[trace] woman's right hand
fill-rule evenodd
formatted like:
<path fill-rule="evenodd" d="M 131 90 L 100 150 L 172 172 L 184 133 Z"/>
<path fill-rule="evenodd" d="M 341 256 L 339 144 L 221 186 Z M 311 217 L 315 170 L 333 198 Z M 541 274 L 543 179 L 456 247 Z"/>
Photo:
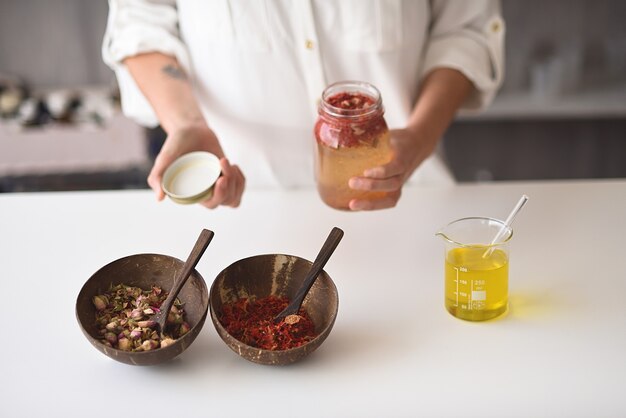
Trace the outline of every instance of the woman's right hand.
<path fill-rule="evenodd" d="M 225 157 L 215 133 L 206 125 L 202 124 L 175 130 L 168 135 L 162 148 L 156 158 L 152 169 L 147 180 L 149 185 L 154 191 L 159 201 L 164 200 L 165 194 L 161 186 L 163 174 L 169 165 L 182 155 L 194 151 L 208 151 L 219 157 L 222 170 L 222 174 L 218 179 L 214 187 L 214 192 L 211 198 L 201 203 L 205 207 L 213 209 L 221 205 L 233 207 L 239 207 L 245 186 L 245 177 L 237 165 L 231 165 Z"/>

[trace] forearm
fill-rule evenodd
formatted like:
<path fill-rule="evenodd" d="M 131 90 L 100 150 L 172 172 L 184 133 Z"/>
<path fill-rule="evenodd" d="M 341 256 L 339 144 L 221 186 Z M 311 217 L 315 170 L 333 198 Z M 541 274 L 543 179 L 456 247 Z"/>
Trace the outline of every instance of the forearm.
<path fill-rule="evenodd" d="M 191 84 L 187 76 L 174 57 L 158 53 L 146 53 L 125 59 L 124 62 L 138 86 L 153 108 L 164 130 L 169 134 L 177 130 L 206 124 L 197 102 L 193 94 Z"/>
<path fill-rule="evenodd" d="M 428 155 L 433 152 L 439 140 L 453 119 L 457 111 L 472 90 L 473 84 L 459 71 L 447 68 L 438 68 L 429 73 L 423 81 L 417 101 L 408 121 L 407 129 L 413 132 L 415 137 L 422 142 L 421 146 Z"/>

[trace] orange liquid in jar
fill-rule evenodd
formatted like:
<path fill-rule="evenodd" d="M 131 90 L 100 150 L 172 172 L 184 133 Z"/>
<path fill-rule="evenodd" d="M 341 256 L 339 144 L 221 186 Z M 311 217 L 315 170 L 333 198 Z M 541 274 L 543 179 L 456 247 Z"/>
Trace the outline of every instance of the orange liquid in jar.
<path fill-rule="evenodd" d="M 351 199 L 379 199 L 385 196 L 387 192 L 370 192 L 351 189 L 348 184 L 349 179 L 356 176 L 362 176 L 365 170 L 388 163 L 391 158 L 390 136 L 387 130 L 373 143 L 359 146 L 333 148 L 317 142 L 317 184 L 319 195 L 326 204 L 334 208 L 348 210 Z"/>

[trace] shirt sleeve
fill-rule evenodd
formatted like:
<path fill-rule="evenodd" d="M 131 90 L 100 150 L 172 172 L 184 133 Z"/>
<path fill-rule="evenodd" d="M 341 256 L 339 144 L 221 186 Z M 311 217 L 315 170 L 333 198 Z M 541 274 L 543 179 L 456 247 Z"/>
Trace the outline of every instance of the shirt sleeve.
<path fill-rule="evenodd" d="M 503 61 L 504 35 L 504 22 L 500 14 L 500 5 L 498 0 L 475 0 L 471 1 L 433 0 L 431 4 L 431 23 L 421 76 L 422 78 L 435 68 L 453 68 L 463 73 L 473 84 L 475 88 L 473 92 L 463 104 L 461 108 L 477 110 L 485 107 L 491 102 L 502 82 L 504 69 Z"/>
<path fill-rule="evenodd" d="M 146 126 L 158 126 L 158 120 L 153 109 L 136 84 L 123 62 L 125 58 L 148 52 L 158 52 L 175 57 L 186 72 L 190 74 L 190 62 L 187 50 L 179 35 L 178 22 L 178 17 L 175 0 L 109 0 L 109 14 L 102 49 L 103 60 L 115 72 L 120 91 L 122 109 L 125 115 Z"/>

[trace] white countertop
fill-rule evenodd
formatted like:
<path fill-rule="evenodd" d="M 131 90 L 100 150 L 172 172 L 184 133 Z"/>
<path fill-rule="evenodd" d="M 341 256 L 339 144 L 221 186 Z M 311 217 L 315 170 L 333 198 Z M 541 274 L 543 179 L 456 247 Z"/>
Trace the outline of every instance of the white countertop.
<path fill-rule="evenodd" d="M 626 417 L 626 322 L 623 241 L 626 237 L 626 181 L 529 182 L 406 189 L 397 209 L 370 213 L 345 213 L 326 208 L 313 190 L 285 192 L 247 191 L 241 208 L 210 211 L 198 206 L 180 206 L 170 202 L 156 203 L 150 191 L 52 193 L 0 195 L 1 313 L 4 337 L 0 347 L 0 416 L 9 418 L 42 416 L 77 417 L 148 416 L 152 417 L 239 416 L 297 417 L 306 416 L 411 417 L 415 416 Z M 336 283 L 340 298 L 338 320 L 326 342 L 306 360 L 287 367 L 263 366 L 243 360 L 220 340 L 209 317 L 194 344 L 175 360 L 162 366 L 138 367 L 115 362 L 94 349 L 79 330 L 74 311 L 77 293 L 90 275 L 109 261 L 134 253 L 155 252 L 185 258 L 202 227 L 212 229 L 216 235 L 197 268 L 210 286 L 216 274 L 234 261 L 255 254 L 281 252 L 312 259 L 334 225 L 344 228 L 345 236 L 325 269 Z M 510 310 L 503 318 L 479 324 L 454 319 L 443 307 L 443 245 L 434 234 L 438 228 L 457 218 L 471 215 L 504 218 L 523 192 L 531 199 L 515 221 L 510 264 Z"/>

